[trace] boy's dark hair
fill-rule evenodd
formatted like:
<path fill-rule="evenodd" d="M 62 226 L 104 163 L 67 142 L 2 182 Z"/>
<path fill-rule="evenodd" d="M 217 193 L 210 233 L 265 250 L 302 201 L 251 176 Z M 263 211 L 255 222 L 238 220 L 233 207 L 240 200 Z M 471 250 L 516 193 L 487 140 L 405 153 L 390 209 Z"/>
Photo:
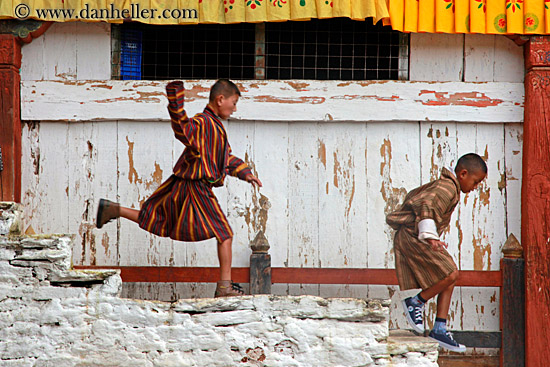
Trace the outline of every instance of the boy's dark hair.
<path fill-rule="evenodd" d="M 217 96 L 222 95 L 227 98 L 235 95 L 242 96 L 237 86 L 231 81 L 227 79 L 219 79 L 211 88 L 209 98 L 210 102 L 214 101 Z"/>
<path fill-rule="evenodd" d="M 486 174 L 487 172 L 487 166 L 485 162 L 478 154 L 472 153 L 468 153 L 459 158 L 455 170 L 456 172 L 460 172 L 462 169 L 466 169 L 470 173 L 481 171 Z"/>

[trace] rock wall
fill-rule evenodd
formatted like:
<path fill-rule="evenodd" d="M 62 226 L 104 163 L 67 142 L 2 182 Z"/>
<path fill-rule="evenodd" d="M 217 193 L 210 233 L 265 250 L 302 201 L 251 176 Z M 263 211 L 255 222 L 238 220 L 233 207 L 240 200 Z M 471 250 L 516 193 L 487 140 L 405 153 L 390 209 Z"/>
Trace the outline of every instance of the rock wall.
<path fill-rule="evenodd" d="M 179 300 L 173 303 L 120 299 L 121 279 L 117 271 L 76 271 L 71 269 L 72 237 L 67 235 L 22 236 L 14 229 L 17 207 L 0 204 L 0 228 L 9 228 L 0 235 L 0 366 L 214 366 L 431 366 L 437 366 L 437 346 L 424 340 L 409 342 L 393 340 L 388 335 L 389 300 L 327 299 L 312 296 L 284 297 L 264 295 L 216 299 Z"/>

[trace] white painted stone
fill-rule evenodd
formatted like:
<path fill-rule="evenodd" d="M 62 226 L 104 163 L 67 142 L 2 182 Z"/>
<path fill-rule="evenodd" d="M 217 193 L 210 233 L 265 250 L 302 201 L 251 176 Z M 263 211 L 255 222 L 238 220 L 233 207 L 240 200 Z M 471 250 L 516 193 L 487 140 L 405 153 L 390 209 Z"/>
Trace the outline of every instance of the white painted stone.
<path fill-rule="evenodd" d="M 415 342 L 399 347 L 388 341 L 389 300 L 328 299 L 312 296 L 285 297 L 264 295 L 215 299 L 181 300 L 173 303 L 120 299 L 121 279 L 118 271 L 80 272 L 66 267 L 66 260 L 71 258 L 71 236 L 39 236 L 8 239 L 0 236 L 0 337 L 0 366 L 32 366 L 53 365 L 57 367 L 74 366 L 230 366 L 239 364 L 245 366 L 371 366 L 412 361 L 419 366 L 437 366 L 437 350 L 435 345 L 425 349 L 411 347 Z"/>

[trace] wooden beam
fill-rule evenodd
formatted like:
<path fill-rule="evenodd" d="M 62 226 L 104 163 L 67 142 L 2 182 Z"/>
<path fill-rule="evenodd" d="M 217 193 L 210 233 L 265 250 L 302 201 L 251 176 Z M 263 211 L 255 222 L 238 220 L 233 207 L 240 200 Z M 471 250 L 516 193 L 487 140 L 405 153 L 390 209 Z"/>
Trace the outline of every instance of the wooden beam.
<path fill-rule="evenodd" d="M 523 158 L 521 221 L 522 242 L 525 258 L 525 362 L 527 367 L 537 367 L 548 366 L 550 359 L 550 349 L 547 344 L 550 339 L 550 273 L 548 265 L 550 261 L 550 249 L 547 242 L 550 237 L 550 73 L 550 36 L 532 36 L 525 47 L 525 60 L 527 72 L 525 79 L 525 92 Z"/>
<path fill-rule="evenodd" d="M 358 284 L 381 285 L 397 285 L 397 280 L 394 269 L 309 268 L 272 268 L 272 283 L 307 284 Z M 215 267 L 137 267 L 113 266 L 76 266 L 73 268 L 82 270 L 91 269 L 120 269 L 122 280 L 126 282 L 200 282 L 211 283 L 219 280 L 219 268 Z M 457 286 L 488 287 L 500 287 L 502 284 L 500 271 L 461 271 Z M 232 268 L 232 277 L 235 282 L 249 283 L 249 268 Z"/>
<path fill-rule="evenodd" d="M 500 82 L 475 83 L 455 82 L 363 81 L 321 81 L 309 80 L 297 83 L 293 81 L 268 81 L 252 80 L 239 82 L 238 86 L 246 97 L 240 101 L 238 110 L 231 118 L 236 121 L 278 121 L 331 122 L 403 121 L 460 122 L 471 124 L 473 115 L 477 123 L 521 123 L 523 119 L 524 88 L 522 83 Z M 22 82 L 22 120 L 70 121 L 107 121 L 120 120 L 143 121 L 170 121 L 166 110 L 165 81 L 129 81 L 109 80 L 93 81 L 75 80 L 47 81 L 34 80 Z M 201 112 L 208 100 L 208 92 L 213 80 L 185 81 L 186 95 L 186 110 Z"/>
<path fill-rule="evenodd" d="M 470 348 L 490 348 L 501 349 L 501 343 L 502 333 L 500 332 L 469 331 L 453 331 L 452 333 L 455 340 L 460 343 Z"/>

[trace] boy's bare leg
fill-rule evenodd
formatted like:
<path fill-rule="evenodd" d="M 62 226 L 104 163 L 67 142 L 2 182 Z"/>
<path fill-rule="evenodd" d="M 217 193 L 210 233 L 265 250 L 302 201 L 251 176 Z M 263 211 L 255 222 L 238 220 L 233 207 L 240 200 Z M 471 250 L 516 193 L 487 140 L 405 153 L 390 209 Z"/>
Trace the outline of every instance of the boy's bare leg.
<path fill-rule="evenodd" d="M 220 281 L 218 281 L 215 293 L 215 297 L 240 296 L 245 295 L 244 291 L 240 285 L 232 282 L 231 270 L 232 256 L 232 238 L 230 238 L 218 244 L 218 257 L 220 265 Z"/>
<path fill-rule="evenodd" d="M 436 317 L 443 319 L 447 319 L 452 295 L 455 285 L 455 283 L 452 284 L 452 285 L 439 294 L 437 301 L 437 312 Z"/>
<path fill-rule="evenodd" d="M 138 223 L 139 214 L 139 210 L 124 207 L 120 206 L 119 208 L 120 212 L 119 213 L 120 217 L 123 217 L 132 221 Z"/>
<path fill-rule="evenodd" d="M 220 280 L 232 280 L 231 274 L 232 254 L 232 238 L 230 238 L 218 244 L 218 256 L 220 267 Z"/>
<path fill-rule="evenodd" d="M 424 290 L 419 295 L 426 301 L 440 294 L 450 288 L 449 303 L 450 305 L 450 297 L 451 295 L 459 275 L 458 269 L 448 276 L 431 287 Z"/>

